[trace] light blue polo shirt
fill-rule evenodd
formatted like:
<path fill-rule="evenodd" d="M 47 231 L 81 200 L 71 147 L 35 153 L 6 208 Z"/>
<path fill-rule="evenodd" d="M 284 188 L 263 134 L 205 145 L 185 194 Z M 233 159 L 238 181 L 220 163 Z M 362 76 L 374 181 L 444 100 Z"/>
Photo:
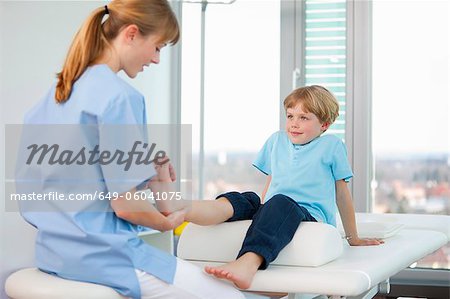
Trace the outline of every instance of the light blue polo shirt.
<path fill-rule="evenodd" d="M 59 203 L 48 201 L 21 203 L 21 213 L 26 220 L 38 229 L 36 241 L 36 266 L 42 270 L 64 278 L 95 283 L 105 285 L 113 288 L 124 296 L 140 299 L 140 288 L 134 268 L 140 269 L 155 276 L 168 283 L 173 283 L 177 260 L 174 256 L 147 245 L 136 234 L 147 229 L 130 223 L 117 217 L 113 211 L 108 200 L 100 200 L 98 195 L 95 200 L 90 201 Z M 36 129 L 36 133 L 29 133 L 28 137 L 45 142 L 51 141 L 54 132 L 63 130 L 62 145 L 75 148 L 99 144 L 101 149 L 114 147 L 125 150 L 130 148 L 127 140 L 138 138 L 145 140 L 146 130 L 142 125 L 146 123 L 145 101 L 142 95 L 131 86 L 121 79 L 107 65 L 96 65 L 88 68 L 75 83 L 69 100 L 62 104 L 57 104 L 54 98 L 55 90 L 53 86 L 46 96 L 26 114 L 24 123 L 31 125 L 28 133 Z M 112 192 L 122 193 L 131 189 L 156 174 L 152 165 L 133 165 L 126 172 L 123 165 L 112 164 L 106 165 L 86 165 L 36 166 L 19 164 L 17 168 L 18 178 L 16 185 L 18 192 L 32 193 L 58 192 L 66 194 L 77 193 Z M 129 134 L 120 133 L 125 125 L 137 125 L 128 130 Z M 117 129 L 112 131 L 105 128 L 115 125 Z M 75 124 L 67 129 L 61 124 Z"/>
<path fill-rule="evenodd" d="M 323 135 L 304 145 L 294 144 L 290 141 L 285 131 L 278 131 L 270 136 L 258 154 L 253 164 L 257 168 L 264 173 L 273 176 L 264 200 L 268 200 L 277 194 L 282 194 L 291 198 L 299 204 L 307 209 L 316 220 L 336 226 L 336 200 L 335 181 L 344 179 L 348 181 L 353 175 L 347 159 L 346 148 L 342 141 L 334 135 Z"/>

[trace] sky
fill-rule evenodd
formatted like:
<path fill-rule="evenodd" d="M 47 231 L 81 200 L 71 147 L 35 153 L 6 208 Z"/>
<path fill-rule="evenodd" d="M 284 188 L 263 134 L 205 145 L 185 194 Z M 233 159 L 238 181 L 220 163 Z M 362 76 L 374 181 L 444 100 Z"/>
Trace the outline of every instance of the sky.
<path fill-rule="evenodd" d="M 449 29 L 450 3 L 445 1 L 375 1 L 373 8 L 373 83 L 373 143 L 375 151 L 384 152 L 450 152 L 450 116 L 449 72 L 450 68 L 449 59 Z"/>
<path fill-rule="evenodd" d="M 269 136 L 279 128 L 279 62 L 280 58 L 279 41 L 279 31 L 280 23 L 279 2 L 275 1 L 238 1 L 230 5 L 209 5 L 206 11 L 205 50 L 205 151 L 258 151 Z M 195 150 L 198 143 L 200 83 L 200 6 L 196 4 L 183 5 L 183 24 L 182 111 L 182 123 L 193 123 L 193 145 Z"/>

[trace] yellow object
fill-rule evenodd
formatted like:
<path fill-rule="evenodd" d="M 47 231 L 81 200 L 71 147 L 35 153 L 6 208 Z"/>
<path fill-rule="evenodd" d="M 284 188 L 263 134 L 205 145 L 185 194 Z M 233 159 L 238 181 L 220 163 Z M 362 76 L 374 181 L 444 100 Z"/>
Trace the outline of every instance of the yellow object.
<path fill-rule="evenodd" d="M 175 235 L 180 236 L 182 233 L 184 229 L 189 222 L 185 222 L 187 221 L 184 222 L 179 226 L 176 228 L 175 227 L 174 233 Z"/>

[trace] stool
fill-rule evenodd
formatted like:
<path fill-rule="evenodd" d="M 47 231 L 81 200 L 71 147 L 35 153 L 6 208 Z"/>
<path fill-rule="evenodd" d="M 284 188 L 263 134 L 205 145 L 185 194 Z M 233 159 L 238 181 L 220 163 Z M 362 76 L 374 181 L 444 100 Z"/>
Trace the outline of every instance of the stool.
<path fill-rule="evenodd" d="M 5 287 L 6 294 L 13 299 L 66 299 L 126 299 L 111 288 L 101 285 L 90 283 L 74 281 L 60 278 L 43 272 L 35 268 L 27 268 L 18 271 L 10 275 L 6 281 Z"/>

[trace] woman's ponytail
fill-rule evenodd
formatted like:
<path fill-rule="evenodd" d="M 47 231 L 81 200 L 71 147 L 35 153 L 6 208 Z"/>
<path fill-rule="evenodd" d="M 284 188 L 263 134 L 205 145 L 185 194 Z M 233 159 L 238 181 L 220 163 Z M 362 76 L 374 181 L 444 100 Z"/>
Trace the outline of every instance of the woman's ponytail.
<path fill-rule="evenodd" d="M 102 54 L 105 47 L 108 42 L 105 37 L 102 28 L 102 22 L 103 18 L 108 11 L 107 8 L 102 7 L 95 10 L 88 18 L 76 35 L 71 45 L 61 72 L 57 74 L 58 81 L 56 86 L 55 99 L 57 103 L 64 103 L 69 98 L 74 83 L 83 73 L 90 64 Z"/>

